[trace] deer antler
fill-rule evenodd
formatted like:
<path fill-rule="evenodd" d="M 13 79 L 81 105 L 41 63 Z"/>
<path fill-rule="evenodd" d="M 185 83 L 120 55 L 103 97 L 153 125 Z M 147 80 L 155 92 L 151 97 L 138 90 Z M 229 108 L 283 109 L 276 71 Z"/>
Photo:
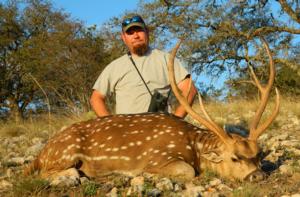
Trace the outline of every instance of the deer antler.
<path fill-rule="evenodd" d="M 258 125 L 259 123 L 263 113 L 266 107 L 267 103 L 275 77 L 275 68 L 271 52 L 269 46 L 263 37 L 261 40 L 268 55 L 269 59 L 269 67 L 270 71 L 268 83 L 264 86 L 260 83 L 255 73 L 254 72 L 252 67 L 250 67 L 251 75 L 253 79 L 255 84 L 259 90 L 260 92 L 260 102 L 257 110 L 250 124 L 250 133 L 249 140 L 257 140 L 257 139 L 261 134 L 271 123 L 275 118 L 278 113 L 279 109 L 279 92 L 276 87 L 276 104 L 274 109 L 271 115 L 264 123 L 259 126 Z"/>
<path fill-rule="evenodd" d="M 187 112 L 190 115 L 196 120 L 200 123 L 202 124 L 208 129 L 215 133 L 224 143 L 228 144 L 230 138 L 228 136 L 225 132 L 225 131 L 209 118 L 208 120 L 207 120 L 203 118 L 193 110 L 186 99 L 180 92 L 180 91 L 177 86 L 175 81 L 174 66 L 174 60 L 178 49 L 181 43 L 181 39 L 176 45 L 171 52 L 171 53 L 168 64 L 169 76 L 170 83 L 173 91 L 177 99 Z M 202 105 L 202 112 L 204 107 Z M 207 114 L 205 110 L 204 109 L 205 114 Z"/>

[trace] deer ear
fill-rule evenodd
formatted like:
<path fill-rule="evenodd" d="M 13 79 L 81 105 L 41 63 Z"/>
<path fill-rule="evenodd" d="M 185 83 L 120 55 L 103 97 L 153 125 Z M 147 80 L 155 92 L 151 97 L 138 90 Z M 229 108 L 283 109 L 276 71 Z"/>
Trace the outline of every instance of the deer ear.
<path fill-rule="evenodd" d="M 219 163 L 224 160 L 223 159 L 223 158 L 217 154 L 217 153 L 213 151 L 208 151 L 210 152 L 206 152 L 202 154 L 201 153 L 201 157 L 202 157 L 214 163 Z"/>

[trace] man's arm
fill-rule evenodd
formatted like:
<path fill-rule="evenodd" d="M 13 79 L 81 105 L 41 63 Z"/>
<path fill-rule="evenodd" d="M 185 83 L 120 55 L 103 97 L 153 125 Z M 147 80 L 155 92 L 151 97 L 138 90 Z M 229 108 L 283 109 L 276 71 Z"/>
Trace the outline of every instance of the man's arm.
<path fill-rule="evenodd" d="M 100 93 L 100 92 L 96 90 L 95 89 L 92 93 L 90 100 L 91 105 L 97 116 L 105 116 L 110 115 L 110 114 L 106 107 L 105 102 L 105 96 Z"/>
<path fill-rule="evenodd" d="M 188 101 L 190 105 L 192 103 L 195 96 L 197 92 L 197 91 L 193 83 L 191 83 L 191 89 L 189 93 L 189 85 L 191 78 L 192 77 L 187 77 L 189 78 L 185 78 L 183 81 L 179 82 L 178 87 L 181 91 L 184 97 L 186 97 L 188 93 Z M 187 114 L 183 106 L 181 105 L 179 105 L 176 109 L 174 113 L 176 116 L 184 118 L 186 115 Z"/>

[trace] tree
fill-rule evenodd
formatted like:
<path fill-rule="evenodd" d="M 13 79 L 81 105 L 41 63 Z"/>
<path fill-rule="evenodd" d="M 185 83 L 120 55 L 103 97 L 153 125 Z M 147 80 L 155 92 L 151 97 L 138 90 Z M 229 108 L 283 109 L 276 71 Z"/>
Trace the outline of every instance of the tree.
<path fill-rule="evenodd" d="M 60 11 L 54 9 L 49 1 L 42 1 L 32 0 L 22 4 L 24 8 L 20 9 L 20 3 L 12 2 L 14 3 L 1 4 L 0 30 L 1 36 L 0 40 L 1 54 L 0 64 L 1 74 L 0 82 L 1 86 L 0 96 L 1 100 L 1 104 L 0 108 L 10 113 L 11 117 L 18 119 L 23 118 L 27 108 L 30 104 L 36 108 L 44 109 L 46 104 L 51 105 L 55 108 L 72 109 L 83 111 L 87 111 L 89 107 L 88 99 L 94 82 L 99 74 L 111 58 L 110 50 L 107 50 L 104 42 L 100 35 L 94 27 L 85 28 L 80 21 L 71 20 L 68 15 Z"/>
<path fill-rule="evenodd" d="M 299 56 L 299 51 L 294 50 L 299 44 L 299 36 L 300 32 L 299 25 L 299 6 L 298 1 L 272 0 L 243 0 L 239 1 L 225 0 L 218 1 L 192 0 L 190 1 L 159 0 L 155 1 L 141 1 L 138 12 L 142 13 L 152 33 L 151 39 L 152 44 L 160 48 L 165 48 L 169 49 L 175 38 L 185 38 L 180 54 L 188 63 L 189 68 L 198 75 L 204 70 L 217 79 L 222 73 L 226 72 L 230 81 L 240 81 L 239 76 L 246 77 L 245 70 L 249 61 L 255 66 L 262 66 L 266 61 L 266 57 L 263 53 L 258 40 L 259 37 L 265 37 L 272 49 L 276 65 L 279 72 L 282 67 L 290 67 L 300 64 L 292 59 L 293 56 Z M 121 24 L 121 22 L 116 20 L 113 24 Z M 247 49 L 249 53 L 247 58 L 246 55 Z"/>

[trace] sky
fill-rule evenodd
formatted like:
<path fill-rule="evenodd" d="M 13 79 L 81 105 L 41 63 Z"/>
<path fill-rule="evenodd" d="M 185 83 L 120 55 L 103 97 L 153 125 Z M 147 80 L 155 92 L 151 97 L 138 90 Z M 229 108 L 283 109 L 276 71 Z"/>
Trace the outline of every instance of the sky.
<path fill-rule="evenodd" d="M 104 0 L 106 1 L 100 0 L 52 0 L 53 6 L 58 9 L 63 9 L 65 12 L 70 14 L 72 19 L 78 19 L 84 22 L 88 26 L 94 25 L 101 26 L 105 22 L 107 22 L 110 18 L 119 16 L 126 11 L 131 11 L 136 9 L 138 4 L 139 0 Z"/>

